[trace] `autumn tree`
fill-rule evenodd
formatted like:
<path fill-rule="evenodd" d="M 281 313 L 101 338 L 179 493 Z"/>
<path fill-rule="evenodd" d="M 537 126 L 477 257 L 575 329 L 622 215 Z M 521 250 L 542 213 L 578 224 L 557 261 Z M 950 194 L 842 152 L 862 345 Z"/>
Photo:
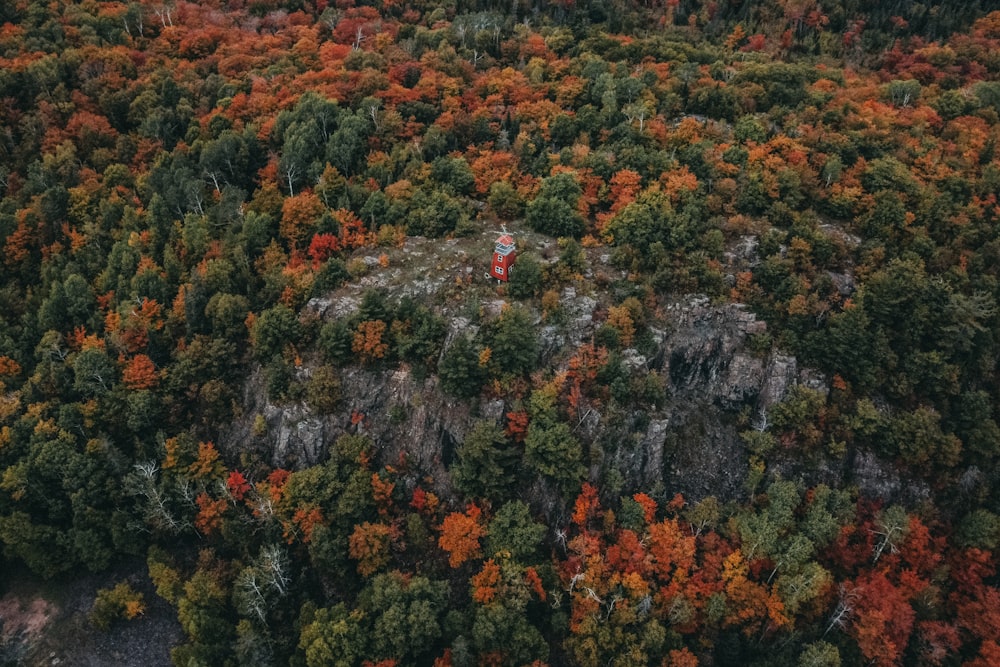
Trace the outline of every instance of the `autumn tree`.
<path fill-rule="evenodd" d="M 122 382 L 130 389 L 137 390 L 150 389 L 156 386 L 157 382 L 157 374 L 156 369 L 151 359 L 147 356 L 143 354 L 138 354 L 124 367 L 122 374 Z"/>
<path fill-rule="evenodd" d="M 457 568 L 467 561 L 478 556 L 480 552 L 480 541 L 486 534 L 486 529 L 480 522 L 482 511 L 475 505 L 470 505 L 465 512 L 454 512 L 447 515 L 439 528 L 441 534 L 438 540 L 438 545 L 449 554 L 448 563 L 453 568 Z"/>
<path fill-rule="evenodd" d="M 285 199 L 282 206 L 282 215 L 280 223 L 280 233 L 292 250 L 300 248 L 306 238 L 311 238 L 321 216 L 326 209 L 319 197 L 314 193 L 307 191 Z"/>
<path fill-rule="evenodd" d="M 126 581 L 118 583 L 113 589 L 99 589 L 90 616 L 90 621 L 99 629 L 107 631 L 113 622 L 118 619 L 131 620 L 141 616 L 145 610 L 145 604 L 142 593 L 138 592 Z"/>
<path fill-rule="evenodd" d="M 386 332 L 386 323 L 381 320 L 367 320 L 359 323 L 352 340 L 352 350 L 359 358 L 363 364 L 370 364 L 385 357 L 389 349 L 388 343 L 383 340 L 383 336 Z"/>

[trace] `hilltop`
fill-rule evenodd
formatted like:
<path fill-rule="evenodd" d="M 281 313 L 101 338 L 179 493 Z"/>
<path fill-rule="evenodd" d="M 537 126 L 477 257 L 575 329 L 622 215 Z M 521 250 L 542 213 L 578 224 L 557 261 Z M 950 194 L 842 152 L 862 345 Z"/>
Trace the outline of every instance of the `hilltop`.
<path fill-rule="evenodd" d="M 1000 14 L 979 2 L 713 2 L 451 3 L 273 0 L 21 2 L 0 6 L 0 525 L 4 659 L 87 664 L 149 650 L 177 665 L 728 665 L 984 665 L 997 663 L 998 425 L 1000 46 Z M 486 277 L 494 240 L 506 228 L 519 246 L 514 272 L 504 285 Z"/>

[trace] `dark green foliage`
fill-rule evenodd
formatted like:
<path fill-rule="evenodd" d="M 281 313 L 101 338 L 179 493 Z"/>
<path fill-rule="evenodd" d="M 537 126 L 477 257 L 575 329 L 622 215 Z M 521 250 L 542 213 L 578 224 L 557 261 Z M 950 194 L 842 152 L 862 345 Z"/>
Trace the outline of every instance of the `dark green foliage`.
<path fill-rule="evenodd" d="M 525 440 L 525 465 L 528 470 L 551 479 L 559 485 L 564 492 L 576 487 L 582 479 L 584 471 L 582 463 L 581 444 L 573 435 L 568 425 L 562 422 L 551 423 L 545 418 L 531 420 Z"/>
<path fill-rule="evenodd" d="M 265 382 L 268 396 L 272 402 L 279 402 L 288 397 L 289 391 L 292 385 L 294 370 L 291 365 L 281 355 L 275 355 L 267 364 L 264 369 Z"/>
<path fill-rule="evenodd" d="M 891 453 L 899 456 L 907 463 L 915 465 L 926 465 L 933 462 L 937 467 L 944 468 L 957 464 L 960 456 L 962 443 L 955 435 L 942 432 L 940 425 L 940 415 L 931 408 L 920 406 L 915 411 L 897 415 L 890 424 L 887 440 L 892 449 Z"/>
<path fill-rule="evenodd" d="M 386 322 L 393 320 L 393 316 L 386 298 L 386 294 L 383 290 L 369 289 L 363 293 L 361 303 L 356 314 L 355 319 L 360 322 L 379 320 Z"/>
<path fill-rule="evenodd" d="M 481 366 L 478 350 L 468 338 L 460 334 L 445 351 L 438 365 L 438 373 L 442 388 L 447 393 L 457 397 L 472 397 L 478 395 L 485 380 L 485 369 Z"/>
<path fill-rule="evenodd" d="M 647 271 L 669 270 L 671 254 L 686 250 L 695 259 L 701 255 L 700 251 L 718 252 L 719 241 L 713 236 L 709 220 L 703 207 L 696 198 L 686 198 L 678 209 L 660 192 L 644 193 L 635 201 L 627 205 L 615 215 L 606 227 L 606 233 L 611 236 L 620 253 L 617 257 Z"/>
<path fill-rule="evenodd" d="M 415 365 L 422 373 L 436 367 L 446 332 L 446 322 L 425 306 L 416 304 L 411 301 L 404 301 L 398 308 L 392 325 L 393 335 L 393 351 L 401 359 Z"/>
<path fill-rule="evenodd" d="M 34 524 L 25 512 L 13 512 L 0 518 L 0 535 L 5 545 L 5 555 L 9 558 L 18 558 L 36 573 L 47 579 L 67 571 L 73 567 L 74 560 L 67 546 L 65 536 L 57 529 L 51 526 Z"/>
<path fill-rule="evenodd" d="M 335 102 L 328 101 L 314 94 L 307 94 L 302 97 L 296 107 L 279 115 L 275 128 L 276 137 L 282 144 L 281 156 L 278 169 L 283 184 L 291 195 L 298 191 L 300 183 L 314 179 L 321 171 L 325 143 L 332 142 L 332 136 L 335 132 L 340 133 L 336 145 L 344 149 L 340 164 L 334 165 L 344 171 L 344 166 L 353 166 L 353 147 L 354 135 L 345 128 L 338 127 L 345 116 L 349 118 L 351 114 L 343 114 Z"/>
<path fill-rule="evenodd" d="M 582 192 L 573 174 L 563 173 L 543 180 L 538 196 L 527 205 L 526 212 L 526 220 L 533 229 L 539 232 L 558 237 L 580 237 L 584 230 L 584 222 L 575 208 Z"/>
<path fill-rule="evenodd" d="M 541 551 L 541 547 L 547 531 L 545 526 L 534 521 L 529 508 L 523 501 L 515 500 L 506 503 L 499 508 L 489 524 L 487 543 L 487 553 L 492 555 L 505 554 L 519 562 L 528 564 L 536 561 Z"/>
<path fill-rule="evenodd" d="M 337 320 L 324 324 L 320 331 L 318 345 L 325 358 L 334 364 L 345 364 L 353 357 L 352 346 L 353 333 L 346 320 Z"/>
<path fill-rule="evenodd" d="M 1000 114 L 1000 85 L 994 81 L 982 81 L 976 83 L 973 87 L 973 92 L 980 105 L 993 108 Z"/>
<path fill-rule="evenodd" d="M 965 546 L 988 550 L 993 550 L 1000 542 L 1000 518 L 994 513 L 984 509 L 978 509 L 965 516 L 960 523 L 958 531 L 958 537 Z"/>
<path fill-rule="evenodd" d="M 70 274 L 63 283 L 56 282 L 52 286 L 48 296 L 42 304 L 38 314 L 39 326 L 43 329 L 51 329 L 59 331 L 69 331 L 78 326 L 93 328 L 93 314 L 96 304 L 92 290 L 83 277 L 77 274 Z"/>
<path fill-rule="evenodd" d="M 234 342 L 239 342 L 247 339 L 246 317 L 250 310 L 250 303 L 245 296 L 225 293 L 216 293 L 209 300 L 205 307 L 205 314 L 210 322 L 213 335 Z"/>
<path fill-rule="evenodd" d="M 224 586 L 229 582 L 220 579 L 212 572 L 199 568 L 185 585 L 184 594 L 178 601 L 178 617 L 189 641 L 185 644 L 174 648 L 171 653 L 172 660 L 176 663 L 204 662 L 209 663 L 221 661 L 229 652 L 235 629 L 229 621 L 226 605 L 226 590 Z"/>
<path fill-rule="evenodd" d="M 74 387 L 82 394 L 89 397 L 103 395 L 109 392 L 117 380 L 117 369 L 105 351 L 99 348 L 87 348 L 78 353 L 73 363 L 73 369 L 75 380 Z"/>
<path fill-rule="evenodd" d="M 573 273 L 578 273 L 584 271 L 586 260 L 581 244 L 574 239 L 568 238 L 560 240 L 560 253 L 558 265 Z"/>
<path fill-rule="evenodd" d="M 517 306 L 512 306 L 507 308 L 495 322 L 491 324 L 488 341 L 491 352 L 491 367 L 498 374 L 512 373 L 514 374 L 530 372 L 537 364 L 538 348 L 537 337 L 529 311 Z"/>
<path fill-rule="evenodd" d="M 278 237 L 278 222 L 270 215 L 252 210 L 246 213 L 243 224 L 244 243 L 248 255 L 255 256 L 267 246 L 272 238 Z"/>
<path fill-rule="evenodd" d="M 451 190 L 455 195 L 466 195 L 470 193 L 474 185 L 474 176 L 467 162 L 463 158 L 441 157 L 433 161 L 431 165 L 431 174 L 434 179 Z"/>
<path fill-rule="evenodd" d="M 345 263 L 341 259 L 333 258 L 325 262 L 316 276 L 313 286 L 313 294 L 319 296 L 335 289 L 344 283 L 349 277 Z"/>
<path fill-rule="evenodd" d="M 331 135 L 327 143 L 325 156 L 327 161 L 345 175 L 351 175 L 355 173 L 365 152 L 365 141 L 369 135 L 371 128 L 371 121 L 364 114 L 364 110 L 359 110 L 352 114 L 345 114 L 340 118 L 338 127 Z"/>
<path fill-rule="evenodd" d="M 523 604 L 519 604 L 512 600 L 507 600 L 508 603 L 514 602 L 507 607 L 503 605 L 494 605 L 477 610 L 472 629 L 472 644 L 481 652 L 503 651 L 508 657 L 510 664 L 528 664 L 535 660 L 545 660 L 548 656 L 549 648 L 539 630 L 529 622 L 524 613 Z"/>
<path fill-rule="evenodd" d="M 261 313 L 255 322 L 252 333 L 254 352 L 258 359 L 269 359 L 281 353 L 286 345 L 293 344 L 298 341 L 300 331 L 299 324 L 294 312 L 284 305 L 280 304 Z"/>
<path fill-rule="evenodd" d="M 738 78 L 740 82 L 744 81 L 759 84 L 764 92 L 757 101 L 759 110 L 765 111 L 775 106 L 780 106 L 793 108 L 806 98 L 806 86 L 819 76 L 814 69 L 805 64 L 777 63 L 769 63 L 750 66 L 742 70 Z"/>
<path fill-rule="evenodd" d="M 239 354 L 234 344 L 223 339 L 197 336 L 182 350 L 176 351 L 170 371 L 166 376 L 166 387 L 171 394 L 183 395 L 186 391 L 215 379 L 220 379 L 227 382 L 233 379 L 233 373 L 239 360 Z"/>
<path fill-rule="evenodd" d="M 463 206 L 456 198 L 440 190 L 434 190 L 430 192 L 419 190 L 412 199 L 407 217 L 407 231 L 410 235 L 435 237 L 442 236 L 454 230 L 467 215 Z"/>
<path fill-rule="evenodd" d="M 558 237 L 570 236 L 575 237 L 582 235 L 584 227 L 583 222 L 579 215 L 569 203 L 559 199 L 541 197 L 534 200 L 527 206 L 526 219 L 533 229 L 539 232 Z"/>
<path fill-rule="evenodd" d="M 962 438 L 965 448 L 969 453 L 988 458 L 995 456 L 1000 452 L 1000 429 L 993 417 L 993 410 L 988 396 L 984 391 L 966 392 L 957 398 L 959 405 L 956 433 Z"/>
<path fill-rule="evenodd" d="M 508 291 L 514 298 L 529 298 L 537 295 L 542 287 L 542 271 L 541 266 L 537 259 L 531 254 L 520 254 L 511 272 L 508 285 Z"/>
<path fill-rule="evenodd" d="M 491 209 L 502 219 L 507 220 L 511 220 L 522 215 L 524 208 L 524 203 L 517 191 L 511 184 L 504 181 L 498 181 L 491 185 L 487 201 Z"/>
<path fill-rule="evenodd" d="M 451 470 L 455 485 L 468 497 L 497 499 L 509 496 L 516 479 L 516 468 L 519 458 L 518 452 L 514 444 L 507 439 L 502 429 L 490 422 L 478 420 L 457 448 L 457 461 Z"/>
<path fill-rule="evenodd" d="M 767 130 L 763 122 L 759 118 L 750 115 L 740 116 L 734 127 L 734 135 L 736 139 L 742 142 L 752 141 L 759 144 L 767 140 Z"/>
<path fill-rule="evenodd" d="M 834 314 L 825 328 L 810 337 L 812 352 L 824 362 L 827 368 L 836 368 L 841 375 L 862 390 L 873 387 L 878 379 L 877 373 L 879 365 L 878 360 L 884 353 L 878 349 L 886 344 L 881 336 L 876 336 L 870 328 L 870 319 L 862 308 L 856 307 Z"/>
<path fill-rule="evenodd" d="M 370 613 L 371 654 L 383 659 L 392 658 L 402 661 L 417 661 L 423 656 L 428 656 L 443 634 L 441 625 L 446 607 L 448 588 L 447 583 L 420 576 L 404 578 L 399 572 L 376 576 L 369 587 L 362 592 L 359 598 L 360 607 Z"/>
<path fill-rule="evenodd" d="M 162 422 L 163 412 L 163 405 L 161 399 L 153 392 L 146 390 L 140 390 L 129 393 L 125 398 L 126 418 L 126 424 L 129 429 L 139 434 L 148 436 Z"/>

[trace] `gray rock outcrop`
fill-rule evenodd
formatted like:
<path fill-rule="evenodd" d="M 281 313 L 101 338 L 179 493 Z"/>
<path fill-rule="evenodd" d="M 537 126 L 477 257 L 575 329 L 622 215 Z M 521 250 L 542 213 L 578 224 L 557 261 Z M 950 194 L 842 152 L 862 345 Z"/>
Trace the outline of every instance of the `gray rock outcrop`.
<path fill-rule="evenodd" d="M 695 500 L 711 494 L 725 499 L 741 496 L 747 471 L 747 456 L 738 433 L 746 427 L 746 419 L 760 419 L 797 384 L 825 387 L 822 377 L 800 368 L 794 356 L 754 354 L 747 343 L 767 329 L 746 307 L 732 304 L 714 305 L 705 297 L 693 297 L 666 308 L 665 329 L 654 331 L 652 347 L 622 351 L 622 364 L 634 378 L 653 373 L 668 397 L 660 406 L 632 406 L 619 415 L 607 414 L 607 406 L 593 405 L 581 416 L 574 433 L 584 444 L 592 478 L 611 477 L 622 492 L 650 490 L 672 495 L 678 491 Z M 341 401 L 335 414 L 316 415 L 304 403 L 276 405 L 268 401 L 259 372 L 247 382 L 244 393 L 244 417 L 226 429 L 219 441 L 230 452 L 255 445 L 274 466 L 301 468 L 323 461 L 329 444 L 345 433 L 365 433 L 375 441 L 380 462 L 397 466 L 404 460 L 411 474 L 433 479 L 439 493 L 450 493 L 447 468 L 476 418 L 502 422 L 509 407 L 500 400 L 465 402 L 443 395 L 434 377 L 417 379 L 406 367 L 381 371 L 352 366 L 341 373 Z M 559 347 L 573 348 L 594 335 L 596 299 L 565 289 L 560 302 L 567 316 L 565 325 L 541 327 L 543 358 L 560 364 Z M 319 312 L 343 312 L 355 304 L 342 301 L 310 304 Z M 472 327 L 467 319 L 452 318 L 448 340 Z M 266 425 L 266 433 L 260 433 L 260 417 Z"/>

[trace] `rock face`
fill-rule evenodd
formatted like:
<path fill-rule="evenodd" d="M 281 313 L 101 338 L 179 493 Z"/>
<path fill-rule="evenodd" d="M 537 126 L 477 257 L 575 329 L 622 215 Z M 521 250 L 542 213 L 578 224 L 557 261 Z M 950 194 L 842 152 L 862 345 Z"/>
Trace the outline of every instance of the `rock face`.
<path fill-rule="evenodd" d="M 331 434 L 327 420 L 316 415 L 304 404 L 275 405 L 267 399 L 264 380 L 259 369 L 245 383 L 242 403 L 243 415 L 223 430 L 218 443 L 223 451 L 238 460 L 237 452 L 255 450 L 277 467 L 302 468 L 316 464 L 323 459 Z"/>
<path fill-rule="evenodd" d="M 405 457 L 407 468 L 419 476 L 433 476 L 439 492 L 448 493 L 450 489 L 446 468 L 453 457 L 456 444 L 462 441 L 475 419 L 466 403 L 449 398 L 438 389 L 436 378 L 418 380 L 407 370 L 375 371 L 352 367 L 341 376 L 342 408 L 332 415 L 317 415 L 304 403 L 276 405 L 267 399 L 263 380 L 256 374 L 246 383 L 243 402 L 244 415 L 224 431 L 219 444 L 230 455 L 248 448 L 254 448 L 275 467 L 300 469 L 320 463 L 325 459 L 329 445 L 345 433 L 367 434 L 376 444 L 376 454 L 383 463 L 398 465 Z M 480 405 L 481 418 L 501 419 L 503 405 Z M 258 416 L 262 417 L 267 428 L 261 433 Z"/>
<path fill-rule="evenodd" d="M 747 472 L 747 456 L 738 434 L 748 419 L 760 419 L 798 383 L 823 388 L 823 379 L 799 368 L 796 358 L 780 354 L 756 355 L 747 347 L 751 337 L 764 332 L 767 327 L 742 305 L 712 305 L 707 298 L 694 297 L 667 308 L 665 330 L 653 332 L 653 348 L 623 350 L 621 363 L 635 377 L 656 373 L 665 386 L 667 399 L 661 407 L 636 408 L 618 415 L 602 414 L 603 406 L 596 406 L 581 419 L 575 432 L 589 450 L 590 475 L 626 492 L 644 490 L 670 494 L 680 492 L 694 500 L 711 494 L 723 498 L 740 497 Z M 268 401 L 259 372 L 249 379 L 244 390 L 243 417 L 226 429 L 219 441 L 230 454 L 254 446 L 274 465 L 300 469 L 323 461 L 329 444 L 345 433 L 365 433 L 375 441 L 380 462 L 397 466 L 403 461 L 415 476 L 433 478 L 439 494 L 451 492 L 447 469 L 456 451 L 477 418 L 501 422 L 508 407 L 501 401 L 470 403 L 450 398 L 440 391 L 435 377 L 418 379 L 406 368 L 376 371 L 352 366 L 341 374 L 341 403 L 335 415 L 317 415 L 304 404 L 275 404 Z M 575 346 L 594 335 L 596 300 L 567 288 L 560 299 L 569 317 L 563 326 L 540 328 L 544 360 L 558 359 L 558 347 Z M 343 311 L 349 303 L 324 303 L 317 310 Z M 452 332 L 469 327 L 468 321 L 455 317 L 451 322 Z"/>
<path fill-rule="evenodd" d="M 661 490 L 671 495 L 677 491 L 694 500 L 709 495 L 732 499 L 740 495 L 747 472 L 747 457 L 739 437 L 738 415 L 760 417 L 784 398 L 792 387 L 800 383 L 823 386 L 813 374 L 801 372 L 794 357 L 778 354 L 765 357 L 754 355 L 747 347 L 749 337 L 766 332 L 766 325 L 740 305 L 713 306 L 707 298 L 696 298 L 670 306 L 667 316 L 670 331 L 665 333 L 653 358 L 663 361 L 650 367 L 665 376 L 668 398 L 665 405 L 652 416 L 640 438 L 620 439 L 620 445 L 610 452 L 605 465 L 614 466 L 624 474 L 627 485 Z"/>
<path fill-rule="evenodd" d="M 744 497 L 750 457 L 738 433 L 767 425 L 769 411 L 799 385 L 825 393 L 827 380 L 784 353 L 757 353 L 754 344 L 767 325 L 740 304 L 715 305 L 707 297 L 689 296 L 666 305 L 636 348 L 621 350 L 616 357 L 635 387 L 650 382 L 667 397 L 653 406 L 635 395 L 629 406 L 586 404 L 573 428 L 591 479 L 611 494 L 647 491 L 669 498 L 679 492 L 692 501 L 712 494 L 723 500 Z M 408 369 L 380 370 L 352 367 L 340 372 L 341 399 L 333 414 L 316 414 L 308 405 L 269 402 L 260 371 L 245 382 L 241 417 L 221 429 L 217 442 L 232 461 L 249 449 L 276 467 L 303 468 L 324 461 L 331 443 L 344 433 L 365 433 L 374 440 L 381 463 L 404 468 L 411 479 L 433 480 L 436 493 L 447 500 L 452 493 L 448 470 L 457 448 L 478 418 L 503 423 L 510 406 L 500 401 L 459 401 L 442 394 L 435 377 L 415 377 Z M 406 297 L 436 302 L 449 328 L 444 344 L 450 346 L 458 334 L 475 335 L 481 322 L 498 316 L 507 302 L 493 290 L 479 291 L 465 300 L 482 268 L 476 258 L 487 257 L 495 236 L 485 231 L 477 238 L 440 240 L 409 237 L 386 266 L 378 257 L 364 258 L 371 273 L 329 295 L 311 300 L 305 307 L 308 316 L 323 320 L 348 317 L 359 308 L 365 287 L 379 286 L 395 299 Z M 767 472 L 807 484 L 852 485 L 866 494 L 891 501 L 917 502 L 930 494 L 925 484 L 902 482 L 894 466 L 869 452 L 851 451 L 839 459 L 822 453 L 774 452 L 767 462 Z M 564 369 L 573 350 L 595 337 L 605 317 L 601 294 L 589 290 L 600 280 L 625 279 L 627 274 L 611 266 L 611 255 L 590 252 L 584 280 L 561 289 L 557 318 L 534 318 L 542 367 Z M 545 480 L 523 480 L 522 493 L 541 512 L 560 511 L 561 499 Z M 759 262 L 756 236 L 745 236 L 726 252 L 729 271 L 746 270 Z M 518 241 L 525 251 L 539 253 L 542 262 L 555 263 L 556 244 L 548 238 L 523 230 Z M 855 289 L 851 273 L 828 275 L 844 297 Z M 300 381 L 311 373 L 308 361 L 298 372 Z M 849 246 L 858 240 L 845 237 L 841 241 Z"/>

